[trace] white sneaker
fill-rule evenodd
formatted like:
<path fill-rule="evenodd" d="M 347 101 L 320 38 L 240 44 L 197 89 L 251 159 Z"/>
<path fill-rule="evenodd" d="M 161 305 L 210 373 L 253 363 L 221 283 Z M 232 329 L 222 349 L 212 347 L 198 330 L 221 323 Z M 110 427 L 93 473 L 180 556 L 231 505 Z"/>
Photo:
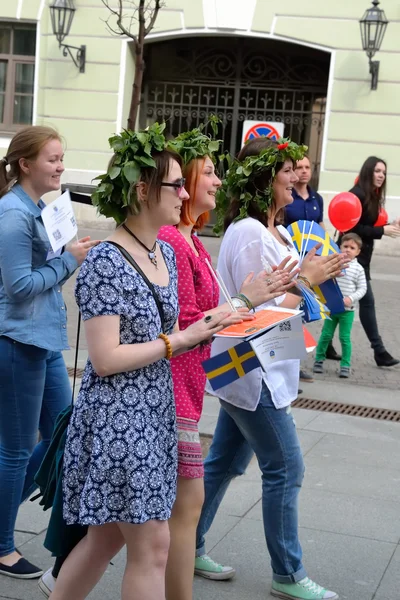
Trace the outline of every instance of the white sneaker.
<path fill-rule="evenodd" d="M 56 579 L 53 577 L 52 572 L 52 568 L 50 568 L 43 574 L 38 583 L 39 588 L 46 597 L 49 598 L 51 594 L 54 590 Z"/>

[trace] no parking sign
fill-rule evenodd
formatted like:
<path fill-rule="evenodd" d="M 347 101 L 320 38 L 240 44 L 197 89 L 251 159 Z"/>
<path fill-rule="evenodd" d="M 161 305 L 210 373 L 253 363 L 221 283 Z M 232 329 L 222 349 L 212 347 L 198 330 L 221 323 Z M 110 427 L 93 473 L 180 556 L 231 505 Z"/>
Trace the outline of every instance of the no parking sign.
<path fill-rule="evenodd" d="M 250 120 L 246 120 L 243 124 L 242 141 L 242 147 L 245 142 L 256 137 L 265 136 L 274 140 L 276 140 L 282 137 L 284 132 L 284 127 L 283 123 L 279 122 L 263 122 Z"/>

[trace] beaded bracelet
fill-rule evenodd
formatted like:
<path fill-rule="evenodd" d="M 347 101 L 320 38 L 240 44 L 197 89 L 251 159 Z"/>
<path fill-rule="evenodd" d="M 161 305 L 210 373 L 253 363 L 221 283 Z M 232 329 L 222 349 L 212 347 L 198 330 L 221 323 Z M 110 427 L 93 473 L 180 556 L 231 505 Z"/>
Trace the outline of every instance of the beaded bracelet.
<path fill-rule="evenodd" d="M 232 297 L 243 301 L 248 309 L 253 311 L 254 313 L 255 311 L 255 309 L 252 303 L 251 302 L 244 294 L 240 293 Z"/>
<path fill-rule="evenodd" d="M 312 288 L 311 284 L 307 277 L 303 276 L 304 275 L 299 275 L 298 277 L 298 281 L 299 280 L 305 284 L 309 289 L 313 289 Z"/>
<path fill-rule="evenodd" d="M 166 346 L 166 359 L 170 360 L 172 357 L 173 352 L 171 343 L 167 335 L 163 333 L 160 333 L 158 337 L 164 341 Z"/>

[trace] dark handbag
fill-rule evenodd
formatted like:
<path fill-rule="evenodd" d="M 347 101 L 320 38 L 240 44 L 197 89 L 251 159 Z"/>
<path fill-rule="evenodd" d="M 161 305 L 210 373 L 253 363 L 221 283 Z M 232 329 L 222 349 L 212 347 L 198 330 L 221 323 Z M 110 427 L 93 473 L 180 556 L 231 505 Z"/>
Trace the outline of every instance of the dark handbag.
<path fill-rule="evenodd" d="M 44 546 L 56 557 L 65 557 L 87 533 L 87 526 L 81 525 L 67 525 L 63 517 L 63 493 L 62 486 L 64 450 L 67 436 L 67 430 L 72 413 L 76 380 L 81 321 L 81 315 L 79 311 L 78 320 L 73 385 L 71 403 L 57 417 L 49 447 L 35 476 L 35 481 L 39 488 L 39 493 L 31 499 L 33 501 L 40 497 L 39 503 L 45 511 L 51 508 L 51 514 L 44 542 Z"/>
<path fill-rule="evenodd" d="M 81 323 L 81 315 L 79 311 L 78 319 L 73 382 L 71 404 L 61 411 L 56 420 L 51 440 L 48 448 L 34 479 L 39 488 L 39 493 L 32 498 L 31 501 L 41 498 L 39 504 L 46 510 L 52 507 L 58 483 L 61 478 L 63 455 L 68 425 L 72 414 L 76 381 Z"/>
<path fill-rule="evenodd" d="M 112 241 L 107 240 L 107 243 L 112 245 L 116 247 L 124 257 L 131 265 L 142 277 L 149 288 L 153 296 L 159 312 L 161 323 L 162 330 L 165 334 L 165 317 L 162 305 L 153 285 L 140 267 L 128 251 L 123 247 L 117 243 Z"/>

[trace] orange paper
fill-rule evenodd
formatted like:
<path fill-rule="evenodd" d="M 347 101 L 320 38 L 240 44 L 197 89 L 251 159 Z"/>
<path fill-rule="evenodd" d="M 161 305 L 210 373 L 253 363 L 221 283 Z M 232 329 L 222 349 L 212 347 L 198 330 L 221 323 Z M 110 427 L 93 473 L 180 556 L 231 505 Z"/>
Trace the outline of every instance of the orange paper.
<path fill-rule="evenodd" d="M 226 337 L 245 338 L 253 335 L 270 328 L 278 323 L 294 317 L 294 312 L 276 311 L 265 309 L 255 313 L 255 318 L 251 321 L 245 321 L 245 322 L 233 325 L 219 332 L 216 336 L 219 337 Z"/>

